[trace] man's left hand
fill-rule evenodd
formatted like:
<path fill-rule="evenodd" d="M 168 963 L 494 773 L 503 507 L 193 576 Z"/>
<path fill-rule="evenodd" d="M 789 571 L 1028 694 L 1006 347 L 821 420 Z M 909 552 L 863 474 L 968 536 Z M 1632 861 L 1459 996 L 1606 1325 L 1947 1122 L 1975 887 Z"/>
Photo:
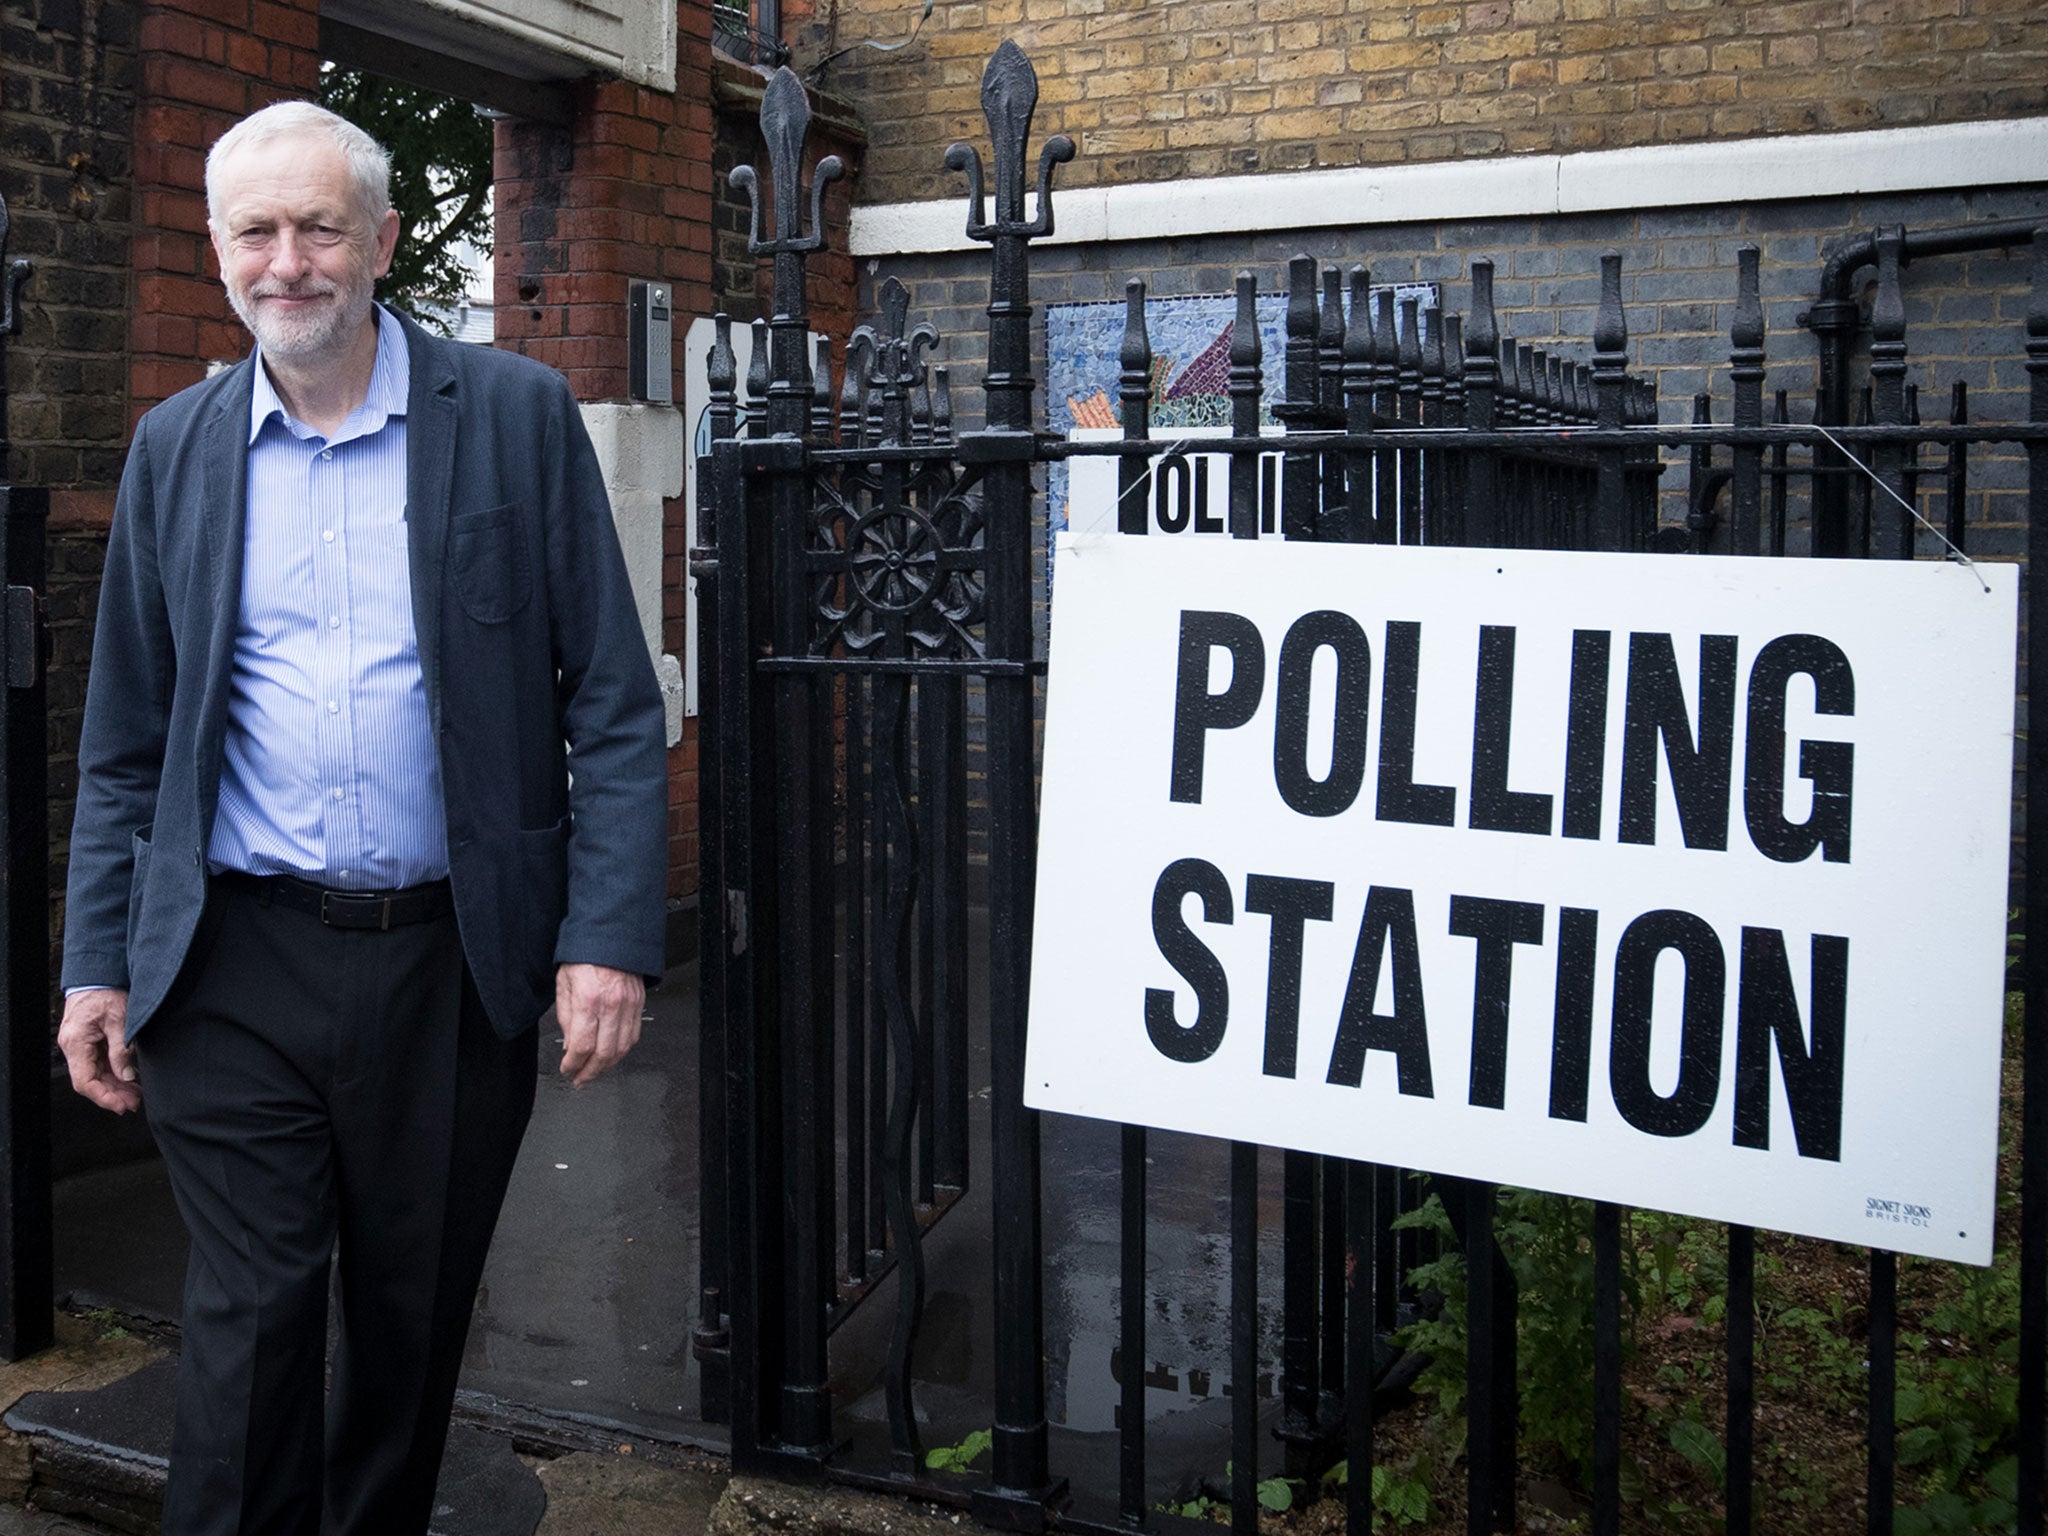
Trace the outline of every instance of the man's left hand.
<path fill-rule="evenodd" d="M 559 1072 L 570 1077 L 576 1087 L 584 1086 L 624 1057 L 639 1039 L 646 986 L 641 976 L 587 963 L 568 963 L 557 967 L 556 1010 L 565 1049 Z"/>

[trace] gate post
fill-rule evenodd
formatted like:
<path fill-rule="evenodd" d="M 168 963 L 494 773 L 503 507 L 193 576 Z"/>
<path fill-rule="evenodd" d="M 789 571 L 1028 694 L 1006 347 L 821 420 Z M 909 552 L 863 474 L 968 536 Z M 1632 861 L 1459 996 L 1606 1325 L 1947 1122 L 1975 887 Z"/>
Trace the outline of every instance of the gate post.
<path fill-rule="evenodd" d="M 7 1037 L 0 1065 L 0 1288 L 0 1357 L 14 1361 L 47 1347 L 53 1340 L 53 1256 L 50 1136 L 49 905 L 44 589 L 44 543 L 47 491 L 10 487 L 4 370 L 0 370 L 0 604 L 0 682 L 6 697 L 0 712 L 0 816 L 8 836 L 4 882 L 0 880 L 0 1015 Z M 0 339 L 19 330 L 19 290 L 33 269 L 26 259 L 5 259 L 9 215 L 0 200 Z"/>
<path fill-rule="evenodd" d="M 831 1454 L 833 1436 L 827 1353 L 828 1307 L 836 1298 L 832 1089 L 835 1037 L 830 929 L 833 885 L 814 850 L 830 804 L 823 786 L 830 753 L 820 750 L 830 698 L 817 678 L 784 671 L 765 676 L 750 663 L 759 654 L 799 658 L 809 649 L 809 585 L 803 570 L 810 506 L 806 434 L 815 412 L 805 292 L 805 257 L 824 245 L 822 198 L 843 167 L 835 155 L 820 160 L 812 176 L 810 230 L 804 231 L 801 159 L 811 113 L 802 85 L 785 65 L 767 83 L 759 115 L 773 182 L 774 232 L 763 237 L 759 181 L 751 165 L 735 168 L 731 181 L 750 198 L 749 251 L 774 258 L 764 435 L 746 440 L 745 540 L 749 547 L 748 603 L 753 607 L 740 665 L 747 669 L 744 690 L 721 705 L 751 714 L 747 772 L 754 782 L 749 910 L 756 991 L 751 1052 L 753 1121 L 737 1134 L 752 1141 L 756 1180 L 747 1191 L 754 1262 L 749 1310 L 761 1364 L 779 1355 L 779 1382 L 762 1369 L 753 1387 L 778 1399 L 751 1404 L 758 1425 L 774 1424 L 774 1451 L 813 1463 Z"/>
<path fill-rule="evenodd" d="M 971 209 L 965 233 L 992 246 L 984 431 L 960 439 L 961 460 L 985 464 L 986 546 L 987 758 L 1004 770 L 989 773 L 989 950 L 995 1374 L 992 1487 L 975 1495 L 975 1518 L 1012 1529 L 1041 1529 L 1049 1506 L 1065 1492 L 1049 1473 L 1043 1356 L 1040 1136 L 1038 1115 L 1023 1105 L 1026 999 L 1028 995 L 1035 854 L 1034 753 L 1031 590 L 1033 410 L 1028 243 L 1053 232 L 1052 167 L 1072 159 L 1076 147 L 1065 135 L 1047 140 L 1038 163 L 1036 220 L 1024 220 L 1024 153 L 1039 90 L 1034 69 L 1014 40 L 1004 40 L 983 73 L 982 100 L 994 161 L 994 218 L 986 218 L 982 162 L 975 148 L 962 142 L 947 149 L 946 166 L 967 174 Z"/>
<path fill-rule="evenodd" d="M 724 828 L 714 824 L 699 824 L 699 1159 L 702 1203 L 699 1254 L 699 1322 L 691 1346 L 699 1367 L 699 1416 L 708 1422 L 733 1424 L 730 1306 L 731 1206 L 726 1075 L 729 1026 L 727 975 L 745 957 L 728 931 L 729 903 Z M 700 507 L 690 570 L 699 587 L 698 633 L 689 637 L 699 656 L 699 805 L 723 812 L 727 794 L 723 763 L 726 726 L 717 658 L 722 657 L 716 487 L 713 457 L 699 458 Z M 707 361 L 712 442 L 732 439 L 736 432 L 736 358 L 731 348 L 731 319 L 722 312 L 715 317 L 715 341 Z"/>
<path fill-rule="evenodd" d="M 2048 1446 L 2039 1430 L 2048 1416 L 2048 938 L 2048 859 L 2032 846 L 2041 821 L 2029 816 L 2024 892 L 2025 914 L 2022 1139 L 2019 1423 L 2032 1427 L 2019 1438 L 2019 1531 L 2037 1536 L 2048 1513 Z M 2027 443 L 2029 467 L 2027 602 L 2030 615 L 2026 654 L 2028 688 L 2026 766 L 2030 813 L 2041 787 L 2048 784 L 2048 686 L 2048 623 L 2041 622 L 2043 581 L 2048 578 L 2048 441 Z M 2030 423 L 2048 425 L 2048 226 L 2035 230 L 2032 241 L 2032 287 L 2025 326 Z"/>

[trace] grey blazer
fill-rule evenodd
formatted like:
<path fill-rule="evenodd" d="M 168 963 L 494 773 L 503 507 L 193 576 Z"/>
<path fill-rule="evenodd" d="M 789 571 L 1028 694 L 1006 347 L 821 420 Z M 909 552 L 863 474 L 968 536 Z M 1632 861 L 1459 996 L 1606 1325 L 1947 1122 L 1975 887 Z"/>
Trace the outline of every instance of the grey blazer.
<path fill-rule="evenodd" d="M 659 977 L 665 914 L 667 794 L 662 702 L 636 616 L 598 465 L 568 386 L 557 372 L 513 354 L 436 339 L 405 321 L 409 358 L 407 512 L 410 573 L 420 661 L 442 772 L 453 895 L 464 952 L 493 1025 L 508 1037 L 530 1026 L 552 1002 L 555 964 L 578 960 Z M 155 407 L 140 420 L 121 483 L 106 560 L 80 751 L 77 811 L 71 840 L 63 983 L 127 987 L 131 1038 L 163 1001 L 186 957 L 205 901 L 206 859 L 218 798 L 241 581 L 252 363 L 247 360 Z"/>

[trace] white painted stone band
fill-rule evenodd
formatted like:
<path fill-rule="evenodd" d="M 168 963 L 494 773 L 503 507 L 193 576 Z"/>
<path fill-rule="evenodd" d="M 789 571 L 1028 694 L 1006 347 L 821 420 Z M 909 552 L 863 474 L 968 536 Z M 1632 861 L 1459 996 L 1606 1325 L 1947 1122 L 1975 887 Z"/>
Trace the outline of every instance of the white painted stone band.
<path fill-rule="evenodd" d="M 1449 221 L 2018 184 L 2048 180 L 2048 117 L 1598 151 L 1089 187 L 1056 192 L 1056 245 L 1367 224 Z M 849 248 L 857 258 L 969 249 L 963 198 L 854 207 Z"/>

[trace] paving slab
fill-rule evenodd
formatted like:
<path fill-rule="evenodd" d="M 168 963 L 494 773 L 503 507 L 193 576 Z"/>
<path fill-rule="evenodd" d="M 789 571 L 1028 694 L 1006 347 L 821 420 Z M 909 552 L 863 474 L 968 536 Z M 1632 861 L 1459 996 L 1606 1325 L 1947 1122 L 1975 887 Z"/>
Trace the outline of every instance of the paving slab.
<path fill-rule="evenodd" d="M 903 1498 L 866 1494 L 822 1483 L 798 1485 L 735 1475 L 711 1513 L 706 1536 L 960 1536 L 976 1528 L 957 1512 Z"/>
<path fill-rule="evenodd" d="M 139 1341 L 103 1338 L 55 1351 L 12 1369 L 23 1380 L 62 1383 L 56 1390 L 17 1391 L 4 1416 L 9 1438 L 0 1442 L 0 1474 L 6 1470 L 5 1452 L 20 1447 L 19 1478 L 0 1497 L 18 1499 L 28 1492 L 48 1510 L 89 1517 L 103 1529 L 136 1533 L 153 1532 L 159 1524 L 168 1459 L 177 1362 L 174 1356 Z M 458 1423 L 450 1433 L 430 1525 L 431 1536 L 533 1536 L 548 1501 L 539 1479 L 507 1439 Z"/>
<path fill-rule="evenodd" d="M 59 1514 L 10 1505 L 0 1505 L 0 1536 L 104 1536 L 106 1527 L 89 1525 Z"/>
<path fill-rule="evenodd" d="M 707 1462 L 677 1466 L 657 1465 L 632 1454 L 575 1453 L 546 1462 L 537 1471 L 547 1496 L 547 1509 L 535 1536 L 705 1536 L 713 1507 L 724 1493 L 731 1476 L 722 1464 Z"/>

